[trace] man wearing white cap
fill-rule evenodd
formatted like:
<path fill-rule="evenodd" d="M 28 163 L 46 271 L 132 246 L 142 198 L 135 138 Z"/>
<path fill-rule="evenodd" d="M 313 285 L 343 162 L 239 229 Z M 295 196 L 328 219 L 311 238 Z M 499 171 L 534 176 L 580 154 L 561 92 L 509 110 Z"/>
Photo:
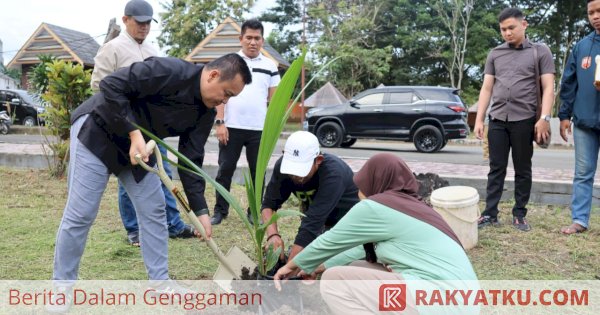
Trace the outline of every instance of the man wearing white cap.
<path fill-rule="evenodd" d="M 291 135 L 286 142 L 283 155 L 276 163 L 262 202 L 262 220 L 267 223 L 271 217 L 292 194 L 298 198 L 305 216 L 302 220 L 288 259 L 292 258 L 324 231 L 336 224 L 358 201 L 358 190 L 353 181 L 353 172 L 347 164 L 335 155 L 321 153 L 317 139 L 312 133 L 304 131 L 297 131 Z M 284 244 L 278 231 L 276 222 L 267 228 L 267 247 L 271 244 L 276 248 L 283 248 Z"/>

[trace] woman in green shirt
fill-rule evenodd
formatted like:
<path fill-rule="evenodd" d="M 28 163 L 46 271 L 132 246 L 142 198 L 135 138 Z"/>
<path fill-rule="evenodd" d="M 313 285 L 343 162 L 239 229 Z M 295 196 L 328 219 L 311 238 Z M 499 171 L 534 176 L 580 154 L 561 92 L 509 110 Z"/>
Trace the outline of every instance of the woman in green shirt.
<path fill-rule="evenodd" d="M 476 276 L 469 260 L 459 240 L 452 230 L 438 213 L 422 201 L 418 195 L 418 183 L 409 167 L 400 159 L 393 154 L 383 153 L 372 157 L 354 177 L 354 181 L 359 189 L 359 196 L 362 200 L 351 209 L 333 228 L 316 239 L 283 267 L 279 269 L 275 277 L 277 287 L 279 280 L 302 270 L 301 274 L 310 274 L 323 273 L 321 280 L 426 280 L 430 281 L 447 280 L 476 280 Z M 344 299 L 344 303 L 336 303 L 329 305 L 335 313 L 342 313 L 363 308 L 370 312 L 373 306 L 366 301 L 359 301 L 363 298 L 377 298 L 377 294 L 361 294 L 357 292 L 368 290 L 368 286 L 360 286 L 349 288 L 349 292 L 341 292 L 340 288 L 329 290 L 322 285 L 328 281 L 322 281 L 321 294 L 333 293 L 338 298 Z M 355 301 L 349 305 L 348 300 Z"/>

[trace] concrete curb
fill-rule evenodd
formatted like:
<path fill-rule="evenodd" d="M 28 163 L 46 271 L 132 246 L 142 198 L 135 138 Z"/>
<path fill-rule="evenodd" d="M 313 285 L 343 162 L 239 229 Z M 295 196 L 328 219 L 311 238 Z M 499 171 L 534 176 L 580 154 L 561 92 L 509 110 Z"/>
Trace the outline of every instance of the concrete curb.
<path fill-rule="evenodd" d="M 540 181 L 534 180 L 531 193 L 530 202 L 534 203 L 564 205 L 570 204 L 572 193 L 572 183 L 569 181 L 558 181 L 548 180 Z M 48 163 L 44 155 L 37 152 L 32 152 L 31 146 L 15 144 L 10 144 L 17 153 L 0 152 L 0 165 L 10 167 L 39 169 L 48 167 Z M 450 185 L 463 185 L 473 187 L 477 189 L 481 199 L 485 200 L 487 179 L 485 176 L 472 176 L 447 174 L 448 170 L 436 169 L 435 163 L 430 163 L 419 168 L 414 172 L 430 172 L 440 174 L 440 177 L 448 181 Z M 216 152 L 207 153 L 207 157 L 203 168 L 211 177 L 215 178 L 218 170 L 218 165 L 212 161 L 216 161 Z M 250 171 L 243 161 L 238 166 L 234 174 L 232 181 L 240 185 L 244 184 L 244 173 Z M 514 195 L 514 180 L 507 176 L 502 200 L 512 199 Z M 593 192 L 593 204 L 600 207 L 600 184 L 595 184 Z M 352 159 L 346 159 L 349 164 L 356 171 L 360 168 L 366 159 L 362 160 Z M 267 182 L 270 178 L 273 165 L 278 156 L 274 156 L 267 170 Z M 178 172 L 174 168 L 173 173 L 175 179 L 179 179 Z M 23 146 L 22 150 L 19 146 Z"/>

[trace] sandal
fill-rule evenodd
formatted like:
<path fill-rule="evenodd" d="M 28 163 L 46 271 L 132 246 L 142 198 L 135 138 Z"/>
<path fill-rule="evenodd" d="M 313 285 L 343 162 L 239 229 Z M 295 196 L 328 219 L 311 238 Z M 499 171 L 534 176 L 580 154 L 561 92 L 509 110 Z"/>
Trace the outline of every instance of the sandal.
<path fill-rule="evenodd" d="M 136 231 L 132 232 L 128 232 L 127 236 L 129 245 L 136 247 L 140 247 L 139 235 L 139 231 Z"/>
<path fill-rule="evenodd" d="M 582 233 L 586 231 L 588 229 L 587 228 L 582 226 L 582 225 L 575 223 L 574 223 L 569 226 L 561 228 L 561 233 L 567 235 Z"/>

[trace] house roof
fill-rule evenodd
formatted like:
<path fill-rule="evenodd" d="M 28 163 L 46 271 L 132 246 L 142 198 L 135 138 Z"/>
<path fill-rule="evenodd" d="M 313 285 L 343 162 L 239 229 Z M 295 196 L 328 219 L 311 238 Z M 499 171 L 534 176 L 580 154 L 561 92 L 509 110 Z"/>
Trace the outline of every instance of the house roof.
<path fill-rule="evenodd" d="M 339 105 L 348 101 L 338 89 L 329 82 L 328 82 L 320 88 L 305 100 L 304 106 L 309 107 L 323 107 Z"/>
<path fill-rule="evenodd" d="M 228 53 L 233 53 L 237 52 L 242 48 L 239 39 L 239 35 L 241 32 L 241 25 L 229 16 L 221 23 L 194 48 L 185 58 L 186 61 L 197 63 L 207 63 L 215 59 Z M 279 69 L 284 69 L 289 67 L 290 65 L 276 50 L 265 41 L 261 53 L 276 63 Z"/>
<path fill-rule="evenodd" d="M 85 33 L 46 23 L 42 23 L 34 32 L 7 66 L 9 68 L 15 68 L 25 64 L 35 64 L 39 63 L 38 55 L 42 54 L 55 56 L 58 59 L 76 62 L 88 66 L 94 66 L 94 58 L 100 46 L 90 35 Z"/>

